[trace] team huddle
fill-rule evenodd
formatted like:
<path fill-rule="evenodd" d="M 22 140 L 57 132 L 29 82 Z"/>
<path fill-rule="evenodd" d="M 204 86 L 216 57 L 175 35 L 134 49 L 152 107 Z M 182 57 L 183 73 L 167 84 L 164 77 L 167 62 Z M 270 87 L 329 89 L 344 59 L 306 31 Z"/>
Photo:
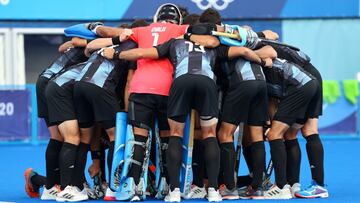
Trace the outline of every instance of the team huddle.
<path fill-rule="evenodd" d="M 45 200 L 67 201 L 71 202 L 92 199 L 140 201 L 149 197 L 163 199 L 167 202 L 179 202 L 183 199 L 205 198 L 212 203 L 228 199 L 279 199 L 329 197 L 324 182 L 324 152 L 318 131 L 318 119 L 322 112 L 322 81 L 320 73 L 310 62 L 310 57 L 295 47 L 276 41 L 280 36 L 270 30 L 255 33 L 249 26 L 227 25 L 221 23 L 221 16 L 216 10 L 207 9 L 200 15 L 187 13 L 173 4 L 164 4 L 159 7 L 154 16 L 154 22 L 150 24 L 142 20 L 136 20 L 130 25 L 124 24 L 119 27 L 109 27 L 97 22 L 80 25 L 87 31 L 81 33 L 71 32 L 72 39 L 59 47 L 60 56 L 39 75 L 36 86 L 39 117 L 44 118 L 51 136 L 46 151 L 46 177 L 40 175 L 30 168 L 25 173 L 27 195 Z M 304 137 L 312 178 L 311 186 L 302 189 L 299 182 L 301 153 L 297 135 L 299 130 Z M 250 173 L 245 176 L 238 176 L 239 162 L 241 150 Z M 88 170 L 90 177 L 95 181 L 92 189 L 85 178 L 87 155 L 90 150 L 92 163 Z M 266 167 L 265 140 L 269 141 L 271 161 Z M 274 168 L 275 182 L 268 180 Z M 105 163 L 106 149 L 107 153 L 107 172 Z M 44 190 L 40 198 L 40 187 Z"/>

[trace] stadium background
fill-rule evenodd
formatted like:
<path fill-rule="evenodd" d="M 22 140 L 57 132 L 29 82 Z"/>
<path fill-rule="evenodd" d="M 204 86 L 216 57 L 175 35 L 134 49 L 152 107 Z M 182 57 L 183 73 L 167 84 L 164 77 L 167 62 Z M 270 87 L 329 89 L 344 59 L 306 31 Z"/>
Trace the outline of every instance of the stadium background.
<path fill-rule="evenodd" d="M 157 7 L 163 3 L 171 2 L 187 8 L 190 13 L 199 13 L 206 8 L 211 7 L 218 9 L 221 13 L 225 22 L 231 24 L 246 24 L 258 31 L 266 29 L 274 30 L 279 34 L 282 41 L 297 46 L 310 56 L 314 65 L 320 70 L 324 80 L 324 115 L 320 120 L 320 129 L 323 136 L 326 154 L 326 174 L 329 181 L 330 193 L 337 197 L 338 191 L 348 192 L 337 184 L 343 184 L 347 180 L 354 183 L 360 182 L 360 178 L 355 168 L 360 165 L 358 160 L 353 158 L 359 155 L 360 134 L 359 130 L 360 122 L 358 118 L 360 114 L 359 106 L 360 54 L 359 50 L 360 40 L 358 36 L 360 32 L 360 0 L 276 0 L 271 1 L 255 0 L 171 0 L 56 0 L 51 1 L 39 0 L 0 0 L 0 154 L 1 160 L 0 169 L 0 201 L 28 201 L 22 191 L 23 181 L 20 176 L 25 167 L 31 166 L 44 173 L 44 156 L 45 148 L 42 143 L 46 143 L 48 136 L 47 130 L 43 122 L 37 119 L 36 101 L 34 87 L 38 74 L 58 56 L 57 47 L 67 39 L 62 34 L 63 28 L 73 24 L 94 21 L 102 21 L 107 25 L 117 26 L 121 23 L 130 22 L 134 19 L 146 18 L 150 21 Z M 309 182 L 309 171 L 304 148 L 303 150 L 303 167 L 302 180 Z M 330 183 L 333 177 L 338 178 L 335 189 Z M 9 187 L 9 177 L 5 174 L 10 174 L 15 177 Z M 17 192 L 8 189 L 15 186 Z M 340 179 L 343 174 L 350 177 Z M 341 202 L 345 199 L 334 199 Z M 355 202 L 354 198 L 348 201 Z"/>

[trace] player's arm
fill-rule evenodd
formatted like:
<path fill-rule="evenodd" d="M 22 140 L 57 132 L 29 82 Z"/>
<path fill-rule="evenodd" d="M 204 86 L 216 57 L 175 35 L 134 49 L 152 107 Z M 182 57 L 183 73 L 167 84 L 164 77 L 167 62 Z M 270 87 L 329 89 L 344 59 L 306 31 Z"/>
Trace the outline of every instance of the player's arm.
<path fill-rule="evenodd" d="M 125 111 L 128 112 L 129 100 L 129 89 L 130 83 L 133 77 L 135 70 L 133 69 L 129 69 L 128 71 L 127 80 L 124 93 L 124 101 Z"/>
<path fill-rule="evenodd" d="M 73 48 L 74 47 L 72 43 L 72 41 L 66 41 L 66 42 L 60 45 L 58 49 L 59 52 L 62 53 L 63 53 L 70 48 Z"/>
<path fill-rule="evenodd" d="M 81 38 L 77 37 L 73 37 L 71 40 L 71 44 L 72 43 L 74 47 L 86 47 L 88 43 L 88 40 Z"/>
<path fill-rule="evenodd" d="M 277 57 L 277 53 L 274 48 L 268 45 L 266 46 L 265 46 L 257 50 L 255 50 L 255 52 L 260 58 L 264 59 L 268 58 L 275 59 Z"/>
<path fill-rule="evenodd" d="M 153 59 L 158 59 L 159 57 L 158 53 L 156 48 L 137 48 L 117 53 L 115 51 L 113 48 L 105 48 L 102 52 L 102 54 L 105 58 L 110 59 L 122 59 L 132 61 L 144 58 Z"/>
<path fill-rule="evenodd" d="M 220 44 L 219 40 L 215 37 L 210 35 L 199 35 L 186 33 L 184 36 L 184 38 L 191 41 L 195 43 L 203 46 L 209 48 L 214 48 L 220 45 Z"/>
<path fill-rule="evenodd" d="M 85 55 L 88 56 L 94 51 L 105 47 L 113 45 L 113 43 L 112 38 L 99 38 L 92 41 L 88 44 L 87 45 L 85 51 Z"/>
<path fill-rule="evenodd" d="M 120 36 L 124 30 L 124 28 L 120 28 L 105 26 L 98 26 L 96 29 L 96 35 L 106 38 L 112 38 L 110 37 Z"/>

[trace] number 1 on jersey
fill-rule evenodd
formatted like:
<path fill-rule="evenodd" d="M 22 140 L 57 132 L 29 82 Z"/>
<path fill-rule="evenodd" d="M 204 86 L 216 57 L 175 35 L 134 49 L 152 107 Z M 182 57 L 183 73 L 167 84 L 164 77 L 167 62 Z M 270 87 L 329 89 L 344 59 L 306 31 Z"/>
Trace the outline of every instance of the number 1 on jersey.
<path fill-rule="evenodd" d="M 158 44 L 159 37 L 159 33 L 152 33 L 153 38 L 154 36 L 153 42 L 153 46 L 157 46 Z"/>

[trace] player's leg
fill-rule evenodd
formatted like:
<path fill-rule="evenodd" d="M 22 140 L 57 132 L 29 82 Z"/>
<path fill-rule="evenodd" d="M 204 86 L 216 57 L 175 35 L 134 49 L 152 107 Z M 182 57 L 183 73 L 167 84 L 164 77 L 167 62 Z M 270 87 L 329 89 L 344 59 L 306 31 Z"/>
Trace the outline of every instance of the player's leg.
<path fill-rule="evenodd" d="M 192 97 L 193 104 L 195 108 L 198 112 L 200 116 L 200 123 L 204 147 L 204 158 L 206 170 L 208 177 L 208 193 L 207 197 L 208 201 L 221 201 L 222 198 L 218 190 L 218 179 L 220 167 L 220 151 L 218 142 L 216 136 L 216 128 L 218 120 L 218 96 L 217 87 L 214 81 L 208 77 L 200 75 L 190 75 L 189 79 L 194 83 L 194 87 L 195 91 Z"/>
<path fill-rule="evenodd" d="M 287 164 L 286 168 L 287 180 L 288 183 L 291 187 L 291 193 L 294 198 L 294 195 L 296 191 L 297 193 L 300 189 L 300 184 L 299 184 L 301 160 L 301 152 L 299 144 L 297 137 L 297 133 L 298 131 L 301 127 L 301 125 L 294 124 L 294 125 L 287 130 L 284 137 L 287 156 Z"/>
<path fill-rule="evenodd" d="M 170 134 L 168 147 L 167 154 L 167 170 L 168 170 L 170 190 L 168 194 L 165 198 L 165 201 L 175 202 L 174 201 L 180 202 L 180 196 L 180 174 L 182 159 L 182 149 L 183 137 L 185 125 L 186 118 L 191 110 L 191 103 L 193 91 L 193 87 L 191 81 L 188 80 L 187 75 L 183 75 L 175 79 L 172 84 L 169 95 L 168 100 L 167 113 L 168 121 L 170 128 Z"/>

